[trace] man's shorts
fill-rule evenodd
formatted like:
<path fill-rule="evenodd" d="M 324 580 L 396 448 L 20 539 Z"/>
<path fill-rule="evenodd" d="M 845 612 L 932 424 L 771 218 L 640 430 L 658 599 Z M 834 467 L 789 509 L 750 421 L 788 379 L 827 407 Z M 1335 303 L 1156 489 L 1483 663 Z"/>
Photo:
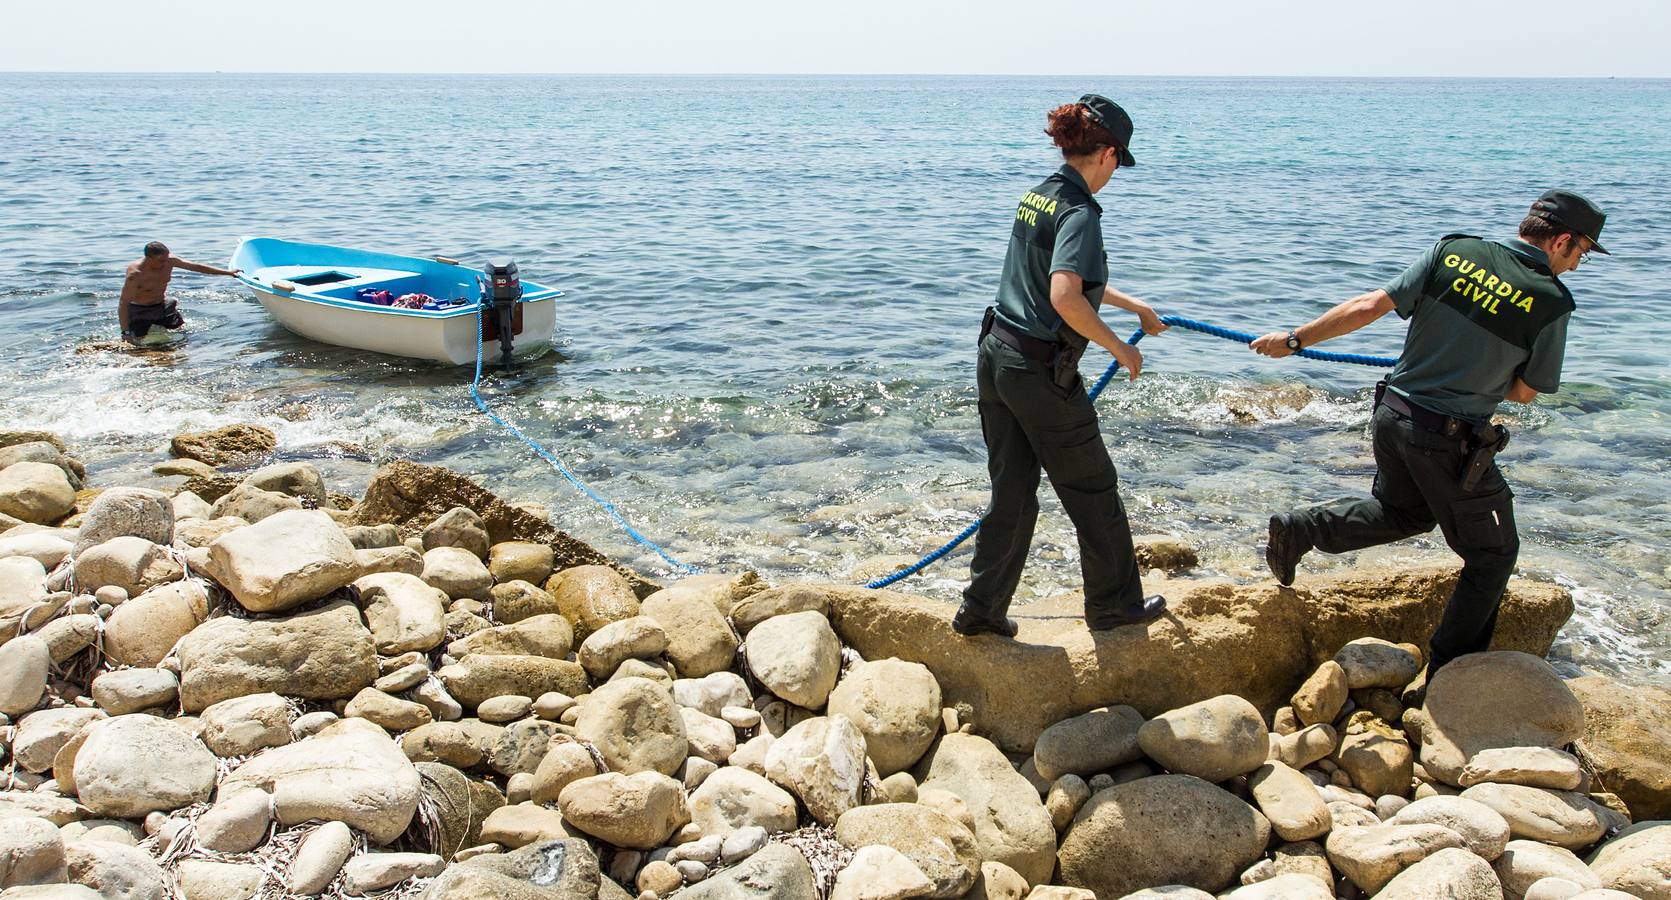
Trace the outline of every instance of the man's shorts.
<path fill-rule="evenodd" d="M 174 301 L 170 300 L 160 304 L 150 305 L 129 305 L 129 331 L 135 338 L 143 338 L 153 326 L 160 326 L 167 329 L 177 329 L 183 327 L 184 322 Z"/>

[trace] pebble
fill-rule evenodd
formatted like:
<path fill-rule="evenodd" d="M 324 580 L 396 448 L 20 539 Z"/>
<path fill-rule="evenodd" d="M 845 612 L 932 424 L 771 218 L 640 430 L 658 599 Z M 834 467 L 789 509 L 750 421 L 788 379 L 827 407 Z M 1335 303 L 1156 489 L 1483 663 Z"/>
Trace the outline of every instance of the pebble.
<path fill-rule="evenodd" d="M 696 883 L 707 877 L 708 869 L 703 863 L 692 860 L 683 860 L 675 863 L 674 867 L 680 876 L 688 883 Z"/>
<path fill-rule="evenodd" d="M 729 865 L 747 858 L 764 847 L 769 839 L 765 828 L 758 826 L 745 826 L 734 830 L 723 839 L 720 857 L 722 863 Z"/>
<path fill-rule="evenodd" d="M 635 884 L 641 891 L 652 892 L 658 895 L 664 895 L 678 889 L 683 883 L 683 877 L 674 865 L 663 860 L 649 862 L 639 872 Z"/>
<path fill-rule="evenodd" d="M 379 677 L 373 684 L 377 690 L 392 694 L 414 688 L 430 676 L 430 669 L 422 662 L 414 662 Z"/>
<path fill-rule="evenodd" d="M 526 696 L 507 695 L 490 698 L 477 706 L 477 717 L 484 721 L 494 723 L 502 723 L 514 721 L 527 715 L 532 707 L 532 700 Z"/>
<path fill-rule="evenodd" d="M 545 720 L 560 721 L 565 713 L 575 706 L 576 700 L 566 694 L 558 692 L 546 692 L 534 700 L 531 708 L 535 716 Z"/>
<path fill-rule="evenodd" d="M 758 711 L 745 707 L 728 706 L 721 710 L 720 717 L 736 729 L 751 729 L 757 727 L 761 722 L 761 715 Z"/>

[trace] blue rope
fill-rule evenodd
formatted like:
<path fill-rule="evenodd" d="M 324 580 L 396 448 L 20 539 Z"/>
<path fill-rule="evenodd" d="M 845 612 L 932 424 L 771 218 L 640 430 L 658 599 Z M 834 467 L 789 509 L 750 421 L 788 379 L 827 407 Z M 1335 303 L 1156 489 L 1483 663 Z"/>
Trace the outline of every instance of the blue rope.
<path fill-rule="evenodd" d="M 911 576 L 947 555 L 976 532 L 984 519 L 977 518 L 959 534 L 915 563 L 892 574 L 866 583 L 865 588 L 875 589 L 885 587 Z M 1228 329 L 1179 316 L 1161 316 L 1162 323 L 1245 344 L 1251 344 L 1258 336 Z M 1391 367 L 1397 363 L 1397 358 L 1369 355 L 1341 353 L 1302 349 L 1294 355 L 1316 360 L 1383 367 Z M 1089 399 L 1094 402 L 1121 366 L 1117 360 L 1112 362 L 1088 392 Z M 1137 345 L 1145 334 L 1140 328 L 1128 340 L 1128 344 Z"/>
<path fill-rule="evenodd" d="M 673 557 L 667 550 L 645 537 L 630 524 L 613 503 L 601 496 L 580 479 L 559 459 L 539 443 L 526 435 L 518 428 L 500 417 L 489 408 L 479 393 L 483 364 L 482 335 L 482 304 L 477 302 L 476 317 L 478 336 L 474 378 L 470 390 L 471 398 L 482 413 L 527 445 L 543 458 L 566 479 L 608 513 L 630 537 L 659 556 L 678 570 L 688 574 L 698 574 L 700 570 Z"/>

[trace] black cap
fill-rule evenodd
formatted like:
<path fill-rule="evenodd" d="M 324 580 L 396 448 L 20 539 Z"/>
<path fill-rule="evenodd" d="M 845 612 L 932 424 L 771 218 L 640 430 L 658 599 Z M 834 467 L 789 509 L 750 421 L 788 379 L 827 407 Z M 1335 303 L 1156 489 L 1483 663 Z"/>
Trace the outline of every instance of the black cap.
<path fill-rule="evenodd" d="M 1530 213 L 1590 239 L 1596 252 L 1609 254 L 1599 243 L 1599 236 L 1606 221 L 1606 214 L 1585 198 L 1573 192 L 1556 189 L 1545 192 L 1532 206 Z"/>
<path fill-rule="evenodd" d="M 1086 107 L 1097 122 L 1117 140 L 1120 165 L 1126 167 L 1136 166 L 1136 161 L 1129 149 L 1133 128 L 1132 120 L 1123 108 L 1108 98 L 1094 93 L 1084 95 L 1078 100 L 1079 104 Z"/>

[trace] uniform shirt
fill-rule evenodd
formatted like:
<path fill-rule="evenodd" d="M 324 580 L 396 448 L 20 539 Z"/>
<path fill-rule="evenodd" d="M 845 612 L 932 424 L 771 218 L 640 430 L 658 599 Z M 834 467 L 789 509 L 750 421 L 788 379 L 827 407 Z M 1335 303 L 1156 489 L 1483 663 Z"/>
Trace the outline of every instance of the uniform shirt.
<path fill-rule="evenodd" d="M 1022 198 L 1017 208 L 996 300 L 998 314 L 1008 326 L 1044 341 L 1055 341 L 1063 321 L 1050 302 L 1050 276 L 1057 271 L 1073 272 L 1084 280 L 1084 294 L 1094 310 L 1100 306 L 1108 276 L 1100 219 L 1102 211 L 1081 175 L 1067 164 Z"/>
<path fill-rule="evenodd" d="M 1493 242 L 1455 234 L 1440 241 L 1384 288 L 1393 300 L 1399 317 L 1412 320 L 1399 361 L 1388 379 L 1389 387 L 1418 405 L 1443 414 L 1479 422 L 1489 420 L 1517 376 L 1540 394 L 1558 391 L 1568 322 L 1574 306 L 1570 293 L 1550 271 L 1545 252 L 1519 239 Z"/>

